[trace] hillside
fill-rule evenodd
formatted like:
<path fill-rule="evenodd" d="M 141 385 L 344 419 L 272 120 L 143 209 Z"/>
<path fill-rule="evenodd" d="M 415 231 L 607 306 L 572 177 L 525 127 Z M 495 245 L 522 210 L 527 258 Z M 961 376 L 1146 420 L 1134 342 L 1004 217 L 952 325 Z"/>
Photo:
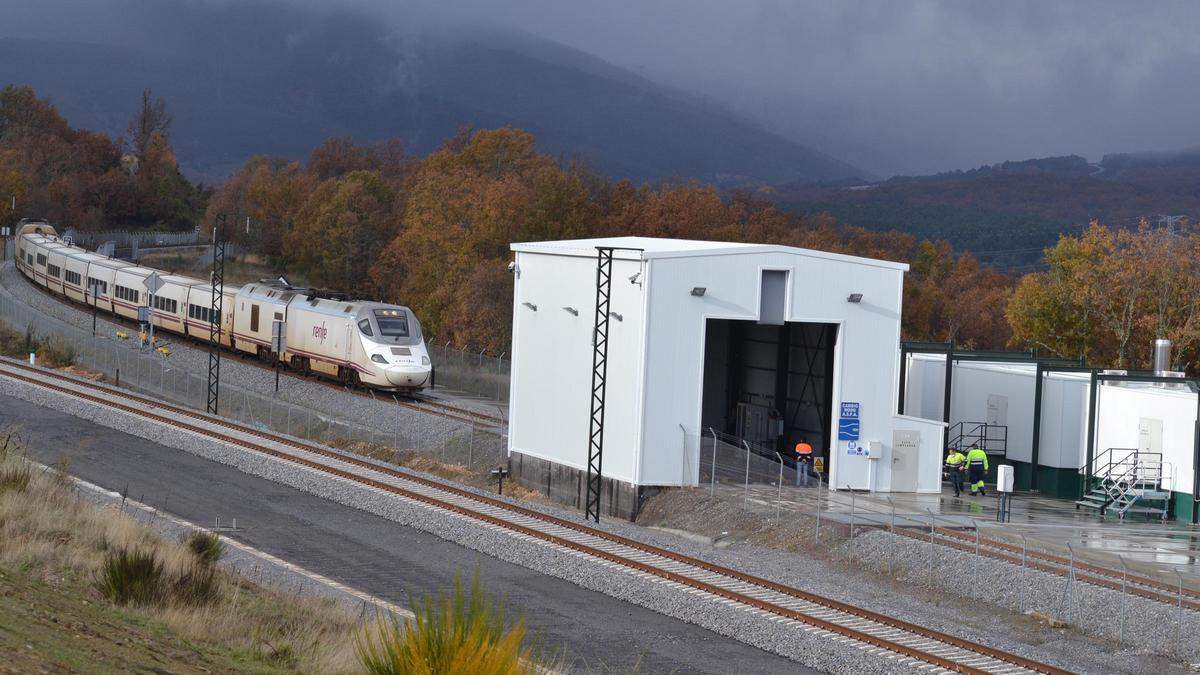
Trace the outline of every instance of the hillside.
<path fill-rule="evenodd" d="M 1077 232 L 1092 219 L 1120 227 L 1134 226 L 1141 217 L 1156 219 L 1159 214 L 1184 214 L 1194 222 L 1200 214 L 1200 152 L 1163 154 L 1107 155 L 1097 165 L 1075 156 L 1011 162 L 928 176 L 900 176 L 878 183 L 825 185 L 781 185 L 763 189 L 764 193 L 788 209 L 805 213 L 827 211 L 841 222 L 876 229 L 901 229 L 922 238 L 948 239 L 956 248 L 984 252 L 983 259 L 1001 266 L 1023 266 L 1039 261 L 1042 248 L 1053 245 L 1061 232 Z"/>
<path fill-rule="evenodd" d="M 165 98 L 174 115 L 173 142 L 186 173 L 213 183 L 250 157 L 261 153 L 300 159 L 327 136 L 350 134 L 360 143 L 398 137 L 411 153 L 426 154 L 466 126 L 481 128 L 513 126 L 533 132 L 544 150 L 568 158 L 581 158 L 612 177 L 639 180 L 684 179 L 729 183 L 828 180 L 864 174 L 853 167 L 772 134 L 701 99 L 656 84 L 573 49 L 511 30 L 491 29 L 452 33 L 394 33 L 370 17 L 347 12 L 334 15 L 287 5 L 223 3 L 160 4 L 143 8 L 141 20 L 155 36 L 130 48 L 79 41 L 48 40 L 0 35 L 0 84 L 27 84 L 51 99 L 73 125 L 120 135 L 143 89 L 149 87 Z"/>

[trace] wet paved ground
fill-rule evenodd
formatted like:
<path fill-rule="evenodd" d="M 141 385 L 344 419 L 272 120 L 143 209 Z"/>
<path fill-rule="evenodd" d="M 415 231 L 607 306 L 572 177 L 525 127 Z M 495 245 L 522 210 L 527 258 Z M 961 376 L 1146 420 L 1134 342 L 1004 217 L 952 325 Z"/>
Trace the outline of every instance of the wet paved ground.
<path fill-rule="evenodd" d="M 815 514 L 819 502 L 822 521 L 889 527 L 894 517 L 896 526 L 928 528 L 931 520 L 939 527 L 974 528 L 977 524 L 985 536 L 1020 542 L 1023 534 L 1030 546 L 1065 555 L 1073 553 L 1080 558 L 1120 570 L 1121 557 L 1135 569 L 1175 583 L 1174 569 L 1184 575 L 1184 584 L 1200 588 L 1200 527 L 1185 523 L 1146 521 L 1136 516 L 1123 523 L 1100 518 L 1094 511 L 1076 509 L 1072 500 L 1056 499 L 1029 493 L 1015 493 L 1011 500 L 1009 523 L 997 523 L 998 498 L 991 490 L 986 497 L 954 497 L 948 486 L 942 494 L 887 494 L 851 493 L 817 488 L 815 484 L 808 488 L 751 484 L 747 492 L 742 485 L 717 485 L 715 492 L 720 498 L 745 503 L 747 508 L 773 516 L 777 511 Z"/>

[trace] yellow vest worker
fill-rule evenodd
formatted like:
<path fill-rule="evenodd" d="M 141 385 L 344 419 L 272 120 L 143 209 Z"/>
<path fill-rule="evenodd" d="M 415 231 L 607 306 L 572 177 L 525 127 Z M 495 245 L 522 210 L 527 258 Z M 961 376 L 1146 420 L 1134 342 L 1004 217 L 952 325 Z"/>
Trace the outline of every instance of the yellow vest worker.
<path fill-rule="evenodd" d="M 972 495 L 976 494 L 987 495 L 984 486 L 984 475 L 988 468 L 988 460 L 986 452 L 979 448 L 973 447 L 968 452 L 966 456 L 968 467 L 968 480 L 970 484 L 970 491 Z"/>
<path fill-rule="evenodd" d="M 944 467 L 946 476 L 951 482 L 956 497 L 960 496 L 964 485 L 964 470 L 967 457 L 955 448 L 951 448 L 946 458 Z"/>

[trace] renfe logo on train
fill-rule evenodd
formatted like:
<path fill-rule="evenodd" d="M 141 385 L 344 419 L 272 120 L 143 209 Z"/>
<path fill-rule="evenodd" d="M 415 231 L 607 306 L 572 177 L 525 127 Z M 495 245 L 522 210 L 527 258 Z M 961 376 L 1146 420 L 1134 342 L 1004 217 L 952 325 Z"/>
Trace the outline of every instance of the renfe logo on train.
<path fill-rule="evenodd" d="M 318 326 L 314 326 L 312 332 L 314 338 L 318 338 L 322 343 L 326 339 L 328 331 L 323 321 L 322 324 Z"/>

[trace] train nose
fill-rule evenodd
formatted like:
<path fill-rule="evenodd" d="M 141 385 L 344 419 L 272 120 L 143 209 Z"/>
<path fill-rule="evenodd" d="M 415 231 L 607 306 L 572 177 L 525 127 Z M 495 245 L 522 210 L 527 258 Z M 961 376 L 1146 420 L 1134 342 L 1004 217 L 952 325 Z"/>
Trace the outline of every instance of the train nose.
<path fill-rule="evenodd" d="M 424 385 L 429 377 L 429 369 L 426 367 L 414 366 L 393 366 L 386 369 L 385 374 L 388 381 L 391 385 L 399 387 L 419 387 Z"/>

